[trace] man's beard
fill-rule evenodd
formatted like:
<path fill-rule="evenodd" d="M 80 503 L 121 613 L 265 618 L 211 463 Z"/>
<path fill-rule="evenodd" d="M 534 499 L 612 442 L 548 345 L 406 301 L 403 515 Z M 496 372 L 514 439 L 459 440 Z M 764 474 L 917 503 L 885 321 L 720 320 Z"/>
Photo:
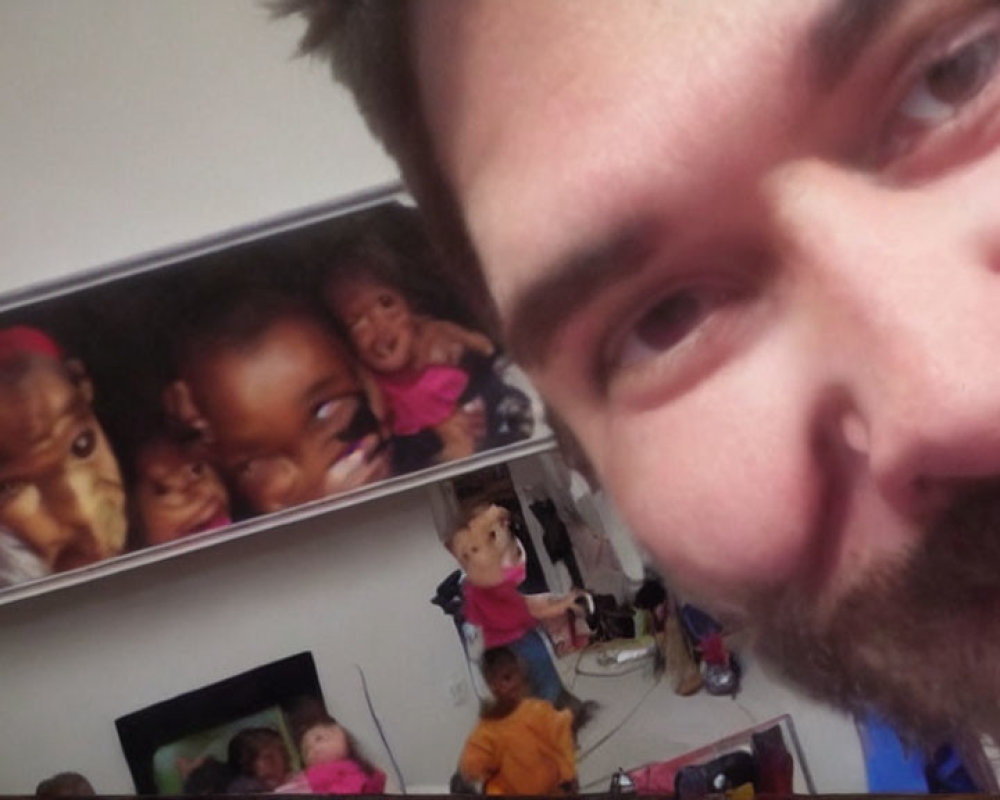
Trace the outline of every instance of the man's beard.
<path fill-rule="evenodd" d="M 757 651 L 788 678 L 817 697 L 856 713 L 876 710 L 913 741 L 933 746 L 968 732 L 982 732 L 1000 738 L 1000 483 L 992 483 L 962 497 L 929 529 L 905 563 L 883 568 L 876 574 L 863 577 L 828 616 L 817 613 L 815 601 L 798 593 L 787 592 L 763 600 L 753 611 Z"/>

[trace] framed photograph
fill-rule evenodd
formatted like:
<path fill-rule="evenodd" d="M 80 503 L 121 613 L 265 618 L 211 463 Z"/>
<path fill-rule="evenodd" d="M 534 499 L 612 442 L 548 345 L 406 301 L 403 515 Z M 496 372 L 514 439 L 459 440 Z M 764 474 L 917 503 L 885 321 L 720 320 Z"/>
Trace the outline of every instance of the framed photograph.
<path fill-rule="evenodd" d="M 473 282 L 450 270 L 429 242 L 416 211 L 398 192 L 384 192 L 316 210 L 81 277 L 72 283 L 31 290 L 0 305 L 0 603 L 281 525 L 296 519 L 553 446 L 536 394 L 498 348 Z"/>
<path fill-rule="evenodd" d="M 116 720 L 116 728 L 137 792 L 144 795 L 169 795 L 264 791 L 262 787 L 254 785 L 252 762 L 260 758 L 262 764 L 273 760 L 278 782 L 302 768 L 292 730 L 294 718 L 305 706 L 326 709 L 311 652 L 302 652 L 130 713 Z"/>

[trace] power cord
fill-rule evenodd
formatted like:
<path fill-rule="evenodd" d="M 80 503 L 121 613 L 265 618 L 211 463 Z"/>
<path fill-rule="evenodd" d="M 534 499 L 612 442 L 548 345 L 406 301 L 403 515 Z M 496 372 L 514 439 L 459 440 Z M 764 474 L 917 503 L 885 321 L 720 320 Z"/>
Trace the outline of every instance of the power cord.
<path fill-rule="evenodd" d="M 397 779 L 399 783 L 401 794 L 406 795 L 406 784 L 393 752 L 389 744 L 380 720 L 374 708 L 364 672 L 358 663 L 354 665 L 359 674 L 361 680 L 363 692 L 370 715 L 376 727 L 382 742 L 389 757 Z"/>
<path fill-rule="evenodd" d="M 623 728 L 643 705 L 648 697 L 662 682 L 663 675 L 661 673 L 653 682 L 640 698 L 630 711 L 609 731 L 592 744 L 585 750 L 581 751 L 577 759 L 578 764 L 583 762 L 589 755 L 602 746 Z"/>

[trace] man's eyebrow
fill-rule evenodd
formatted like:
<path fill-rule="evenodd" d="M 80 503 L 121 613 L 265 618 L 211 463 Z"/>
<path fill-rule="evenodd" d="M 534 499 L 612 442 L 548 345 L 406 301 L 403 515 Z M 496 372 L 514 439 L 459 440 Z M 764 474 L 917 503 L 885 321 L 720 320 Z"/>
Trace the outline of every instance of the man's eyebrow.
<path fill-rule="evenodd" d="M 515 297 L 504 325 L 504 341 L 513 359 L 525 367 L 540 365 L 549 357 L 553 342 L 562 326 L 589 304 L 606 289 L 640 266 L 648 249 L 648 240 L 637 228 L 629 231 L 600 246 L 580 249 L 559 262 Z"/>
<path fill-rule="evenodd" d="M 813 26 L 805 41 L 809 49 L 807 56 L 812 65 L 813 77 L 822 88 L 830 90 L 848 75 L 862 53 L 875 36 L 905 4 L 900 0 L 836 0 Z"/>

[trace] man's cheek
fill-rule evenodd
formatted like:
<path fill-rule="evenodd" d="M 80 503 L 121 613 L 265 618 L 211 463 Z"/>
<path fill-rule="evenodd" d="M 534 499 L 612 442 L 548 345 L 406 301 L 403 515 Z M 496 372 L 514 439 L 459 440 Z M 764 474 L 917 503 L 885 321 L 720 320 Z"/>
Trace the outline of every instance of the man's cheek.
<path fill-rule="evenodd" d="M 703 408 L 691 415 L 659 408 L 618 426 L 606 460 L 600 467 L 609 490 L 638 539 L 673 577 L 697 595 L 741 602 L 759 587 L 778 586 L 797 575 L 808 557 L 817 504 L 817 481 L 805 447 L 786 419 L 779 418 L 770 427 L 742 417 L 730 404 L 716 415 Z"/>

